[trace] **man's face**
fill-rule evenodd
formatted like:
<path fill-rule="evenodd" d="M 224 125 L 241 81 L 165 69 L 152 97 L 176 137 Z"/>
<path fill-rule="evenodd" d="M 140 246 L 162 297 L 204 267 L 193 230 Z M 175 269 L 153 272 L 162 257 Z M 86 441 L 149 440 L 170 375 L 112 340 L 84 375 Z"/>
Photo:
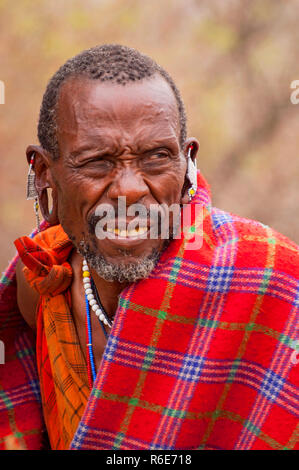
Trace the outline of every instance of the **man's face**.
<path fill-rule="evenodd" d="M 125 197 L 127 206 L 138 203 L 149 209 L 151 205 L 164 204 L 180 204 L 186 169 L 186 158 L 180 150 L 179 141 L 180 130 L 178 109 L 174 95 L 166 81 L 158 75 L 150 79 L 124 86 L 81 78 L 71 78 L 62 87 L 57 111 L 58 140 L 60 152 L 60 158 L 52 163 L 50 168 L 58 195 L 58 214 L 61 225 L 77 247 L 83 242 L 95 252 L 103 256 L 107 262 L 115 264 L 128 263 L 137 263 L 142 259 L 162 250 L 165 240 L 158 238 L 150 238 L 149 233 L 141 237 L 124 235 L 111 238 L 98 239 L 94 231 L 95 212 L 99 204 L 108 204 L 117 209 L 119 196 Z M 133 217 L 127 217 L 126 222 L 130 222 Z"/>

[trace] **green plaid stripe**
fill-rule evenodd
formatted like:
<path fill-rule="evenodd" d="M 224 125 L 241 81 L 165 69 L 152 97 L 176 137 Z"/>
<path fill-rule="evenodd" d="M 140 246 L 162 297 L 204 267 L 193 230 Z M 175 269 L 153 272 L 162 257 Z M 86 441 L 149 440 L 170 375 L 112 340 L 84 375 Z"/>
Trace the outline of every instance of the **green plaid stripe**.
<path fill-rule="evenodd" d="M 149 369 L 154 358 L 156 349 L 153 347 L 149 347 L 147 350 L 146 357 L 145 355 L 144 361 L 142 367 L 143 370 L 145 370 Z"/>
<path fill-rule="evenodd" d="M 23 432 L 19 431 L 15 431 L 11 433 L 17 440 L 18 438 L 19 443 L 24 449 L 25 450 L 26 449 L 26 445 L 24 440 L 23 438 L 27 436 L 40 434 L 42 430 L 33 428 Z M 4 443 L 6 439 L 7 436 L 0 438 L 0 444 Z"/>
<path fill-rule="evenodd" d="M 181 265 L 184 248 L 182 245 L 178 254 L 174 261 L 172 269 L 169 278 L 160 307 L 156 312 L 156 316 L 157 320 L 152 334 L 144 361 L 144 365 L 146 366 L 146 370 L 142 369 L 135 389 L 132 396 L 133 402 L 128 403 L 126 414 L 120 426 L 120 432 L 117 433 L 114 443 L 114 448 L 119 448 L 129 426 L 131 418 L 142 391 L 147 375 L 147 369 L 149 368 L 150 364 L 154 358 L 155 348 L 162 333 L 163 325 L 165 321 L 168 317 L 167 313 L 169 308 L 170 300 L 175 286 L 175 282 Z M 131 303 L 128 307 L 131 308 Z"/>
<path fill-rule="evenodd" d="M 292 347 L 293 340 L 288 336 L 266 326 L 250 321 L 247 323 L 241 323 L 216 321 L 204 318 L 195 319 L 177 315 L 169 315 L 167 318 L 167 312 L 166 312 L 152 308 L 147 308 L 134 303 L 130 303 L 129 308 L 136 312 L 141 312 L 144 314 L 157 318 L 163 318 L 171 322 L 193 325 L 196 321 L 200 326 L 217 329 L 241 331 L 253 331 L 262 333 L 275 339 L 288 346 Z M 121 306 L 123 302 L 121 298 L 120 302 Z"/>
<path fill-rule="evenodd" d="M 13 410 L 13 406 L 14 406 L 12 402 L 5 392 L 4 391 L 0 391 L 0 399 L 2 400 L 6 407 L 8 409 L 12 408 Z"/>
<path fill-rule="evenodd" d="M 265 268 L 262 282 L 260 287 L 258 291 L 258 295 L 264 295 L 267 289 L 269 282 L 270 279 L 273 271 L 273 269 Z"/>
<path fill-rule="evenodd" d="M 239 360 L 241 359 L 235 359 L 231 367 L 231 369 L 228 376 L 227 382 L 230 383 L 234 381 L 235 376 L 237 372 L 241 361 Z"/>
<path fill-rule="evenodd" d="M 298 441 L 299 441 L 299 423 L 298 423 L 291 436 L 286 446 L 283 447 L 283 450 L 286 450 L 293 449 Z"/>
<path fill-rule="evenodd" d="M 19 440 L 20 445 L 25 449 L 26 449 L 26 444 L 24 438 L 23 440 L 24 435 L 41 432 L 38 430 L 34 429 L 27 432 L 27 434 L 25 432 L 23 433 L 19 431 L 16 421 L 15 413 L 14 404 L 4 391 L 2 387 L 1 388 L 0 393 L 0 397 L 5 405 L 7 410 L 8 420 L 11 432 L 11 434 L 18 438 Z M 6 435 L 5 437 L 0 439 L 0 443 L 4 443 Z"/>
<path fill-rule="evenodd" d="M 182 261 L 182 257 L 176 257 L 173 264 L 172 270 L 169 277 L 169 282 L 171 282 L 175 283 L 181 266 Z"/>
<path fill-rule="evenodd" d="M 94 395 L 103 399 L 127 404 L 135 407 L 137 406 L 143 409 L 184 420 L 188 419 L 190 420 L 211 419 L 215 420 L 222 419 L 228 419 L 234 422 L 236 422 L 245 427 L 257 437 L 266 443 L 272 448 L 278 450 L 291 450 L 297 439 L 297 435 L 295 432 L 287 446 L 283 446 L 275 440 L 255 426 L 249 421 L 243 418 L 239 415 L 230 411 L 223 409 L 216 409 L 215 411 L 197 412 L 193 412 L 175 409 L 171 409 L 160 405 L 136 398 L 134 399 L 128 396 L 120 396 L 116 394 L 102 393 L 97 390 L 92 390 Z M 113 445 L 118 449 L 121 445 L 122 441 L 125 437 L 125 433 L 121 432 L 117 436 Z M 198 449 L 203 449 L 206 447 L 202 444 Z"/>
<path fill-rule="evenodd" d="M 142 312 L 142 313 L 156 318 L 165 319 L 167 318 L 167 320 L 174 322 L 186 324 L 194 324 L 196 320 L 182 316 L 178 315 L 173 315 L 167 317 L 167 315 L 168 315 L 166 310 L 150 308 L 139 305 L 132 302 L 131 302 L 129 306 L 129 309 L 134 311 L 137 312 Z M 121 300 L 120 303 L 122 303 Z"/>
<path fill-rule="evenodd" d="M 25 358 L 26 356 L 30 356 L 34 355 L 35 352 L 33 348 L 25 348 L 21 350 L 18 350 L 16 356 L 21 359 Z"/>
<path fill-rule="evenodd" d="M 0 283 L 1 285 L 5 285 L 6 286 L 10 284 L 11 280 L 7 277 L 6 276 L 4 273 L 0 279 Z"/>
<path fill-rule="evenodd" d="M 250 326 L 256 323 L 255 322 L 256 318 L 260 311 L 260 309 L 270 278 L 270 274 L 274 265 L 275 253 L 275 241 L 272 235 L 272 231 L 270 228 L 266 227 L 268 233 L 268 237 L 261 240 L 268 242 L 267 246 L 268 250 L 267 255 L 267 261 L 265 267 L 265 274 L 256 298 L 249 321 Z M 212 432 L 221 410 L 234 380 L 230 380 L 230 382 L 224 384 L 223 392 L 220 397 L 215 410 L 216 414 L 214 413 L 203 437 L 201 446 L 205 446 L 208 439 Z M 231 371 L 230 376 L 232 379 L 236 372 L 238 363 L 244 354 L 252 329 L 246 329 L 240 345 L 233 365 Z"/>

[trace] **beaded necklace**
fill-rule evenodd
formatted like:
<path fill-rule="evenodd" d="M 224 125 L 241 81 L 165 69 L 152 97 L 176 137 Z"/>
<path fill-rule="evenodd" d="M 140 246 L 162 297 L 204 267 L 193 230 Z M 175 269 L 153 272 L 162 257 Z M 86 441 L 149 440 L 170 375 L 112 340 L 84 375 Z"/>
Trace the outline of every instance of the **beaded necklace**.
<path fill-rule="evenodd" d="M 105 325 L 112 327 L 113 323 L 109 318 L 105 310 L 100 301 L 96 287 L 91 275 L 88 265 L 84 258 L 82 267 L 83 275 L 83 284 L 85 292 L 86 320 L 86 338 L 87 360 L 87 365 L 88 379 L 90 388 L 92 388 L 94 381 L 96 377 L 96 370 L 93 352 L 92 341 L 92 334 L 91 323 L 90 308 L 94 311 L 99 321 L 106 339 L 109 338 L 105 328 Z"/>

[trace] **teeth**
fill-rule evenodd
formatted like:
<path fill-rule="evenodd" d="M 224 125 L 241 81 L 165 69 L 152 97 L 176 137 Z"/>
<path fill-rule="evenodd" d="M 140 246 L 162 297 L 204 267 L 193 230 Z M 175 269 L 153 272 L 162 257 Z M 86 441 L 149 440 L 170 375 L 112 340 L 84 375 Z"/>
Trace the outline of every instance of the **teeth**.
<path fill-rule="evenodd" d="M 113 229 L 109 227 L 107 227 L 107 232 L 114 234 L 120 237 L 125 238 L 143 235 L 144 234 L 148 231 L 147 227 L 138 227 L 135 229 L 125 230 L 120 230 L 117 228 Z"/>
<path fill-rule="evenodd" d="M 117 229 L 113 229 L 109 227 L 108 228 L 107 226 L 106 231 L 110 233 L 117 234 L 117 235 L 119 234 L 119 230 Z"/>

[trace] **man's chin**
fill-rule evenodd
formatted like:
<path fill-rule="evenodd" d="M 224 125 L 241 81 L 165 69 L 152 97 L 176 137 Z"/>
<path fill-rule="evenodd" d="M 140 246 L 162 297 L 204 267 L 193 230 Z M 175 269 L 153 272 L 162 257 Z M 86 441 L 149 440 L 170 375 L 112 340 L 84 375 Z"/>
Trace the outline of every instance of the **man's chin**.
<path fill-rule="evenodd" d="M 132 283 L 147 278 L 156 265 L 160 255 L 160 251 L 155 248 L 148 255 L 141 257 L 136 257 L 131 251 L 124 248 L 120 248 L 116 257 L 109 257 L 102 254 L 96 247 L 91 248 L 90 245 L 82 241 L 77 249 L 86 260 L 90 268 L 95 270 L 98 275 L 107 281 L 125 283 Z"/>

